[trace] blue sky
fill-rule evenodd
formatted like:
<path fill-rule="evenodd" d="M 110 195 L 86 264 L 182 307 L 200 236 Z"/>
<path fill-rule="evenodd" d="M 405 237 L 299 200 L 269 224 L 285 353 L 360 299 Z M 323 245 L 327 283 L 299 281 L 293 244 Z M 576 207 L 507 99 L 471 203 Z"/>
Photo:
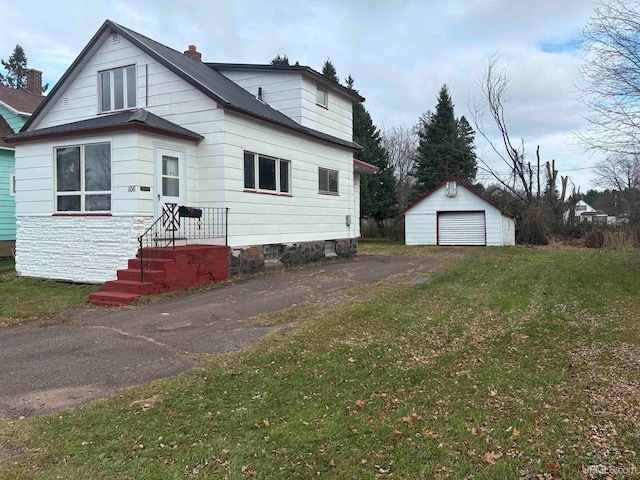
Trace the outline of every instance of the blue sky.
<path fill-rule="evenodd" d="M 591 185 L 591 168 L 600 158 L 585 152 L 575 139 L 574 132 L 588 128 L 585 108 L 578 96 L 580 53 L 572 42 L 592 13 L 595 2 L 587 0 L 457 0 L 325 0 L 313 3 L 307 0 L 198 0 L 80 1 L 0 0 L 0 58 L 7 59 L 17 42 L 25 48 L 31 68 L 42 69 L 44 80 L 53 86 L 96 31 L 107 18 L 183 52 L 189 44 L 196 44 L 205 61 L 220 62 L 266 63 L 277 54 L 287 54 L 290 59 L 320 70 L 326 58 L 330 58 L 341 79 L 351 74 L 377 127 L 414 125 L 422 113 L 435 107 L 438 90 L 445 82 L 450 88 L 458 115 L 470 116 L 468 105 L 480 102 L 479 83 L 489 55 L 496 52 L 511 79 L 505 111 L 513 139 L 518 143 L 522 138 L 530 160 L 535 161 L 535 149 L 539 144 L 543 162 L 554 158 L 562 176 L 568 174 L 584 193 Z M 483 142 L 477 141 L 478 153 L 499 172 L 506 170 Z M 494 126 L 485 119 L 488 134 L 498 134 Z M 479 178 L 488 182 L 486 174 Z"/>

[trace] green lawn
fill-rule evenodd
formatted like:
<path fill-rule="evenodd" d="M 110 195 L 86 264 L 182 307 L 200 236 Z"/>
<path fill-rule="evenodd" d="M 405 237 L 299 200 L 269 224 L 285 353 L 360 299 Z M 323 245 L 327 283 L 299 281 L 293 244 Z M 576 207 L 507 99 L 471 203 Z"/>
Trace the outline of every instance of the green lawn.
<path fill-rule="evenodd" d="M 19 453 L 0 465 L 0 479 L 55 479 L 314 478 L 359 479 L 382 478 L 533 479 L 634 478 L 640 474 L 640 296 L 640 251 L 560 250 L 525 248 L 480 248 L 467 250 L 463 258 L 430 282 L 390 289 L 382 283 L 369 289 L 375 298 L 367 303 L 347 302 L 311 316 L 307 305 L 299 306 L 304 322 L 287 335 L 275 334 L 242 351 L 211 358 L 201 368 L 175 378 L 132 389 L 104 401 L 40 418 L 0 420 L 0 451 Z M 362 250 L 367 253 L 438 255 L 438 250 L 363 243 Z M 287 310 L 287 321 L 295 312 Z"/>
<path fill-rule="evenodd" d="M 83 307 L 88 297 L 89 293 L 101 290 L 101 285 L 76 284 L 46 280 L 19 277 L 15 275 L 13 258 L 2 258 L 0 262 L 0 327 L 20 323 L 27 320 L 31 320 L 44 317 L 66 309 Z"/>

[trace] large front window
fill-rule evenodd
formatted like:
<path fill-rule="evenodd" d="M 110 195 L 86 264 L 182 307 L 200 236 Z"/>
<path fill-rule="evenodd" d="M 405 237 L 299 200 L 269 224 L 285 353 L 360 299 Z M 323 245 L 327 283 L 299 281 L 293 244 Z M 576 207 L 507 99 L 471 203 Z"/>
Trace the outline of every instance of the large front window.
<path fill-rule="evenodd" d="M 107 112 L 121 110 L 136 107 L 136 66 L 132 66 L 122 67 L 100 72 L 99 74 L 100 84 L 100 112 Z"/>
<path fill-rule="evenodd" d="M 95 144 L 60 147 L 55 149 L 56 187 L 56 212 L 75 212 L 79 213 L 92 212 L 107 212 L 111 210 L 111 148 L 110 143 Z"/>
<path fill-rule="evenodd" d="M 247 152 L 244 153 L 244 188 L 252 190 L 260 190 L 286 194 L 290 193 L 290 162 L 285 160 L 265 156 Z"/>

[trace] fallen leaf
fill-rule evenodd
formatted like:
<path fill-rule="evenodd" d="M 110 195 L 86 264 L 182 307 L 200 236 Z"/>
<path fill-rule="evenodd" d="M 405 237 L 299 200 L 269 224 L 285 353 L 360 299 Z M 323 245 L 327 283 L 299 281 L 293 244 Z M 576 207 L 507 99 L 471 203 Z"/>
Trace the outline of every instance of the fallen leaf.
<path fill-rule="evenodd" d="M 268 427 L 270 425 L 269 421 L 265 419 L 264 421 L 263 419 L 263 424 Z"/>
<path fill-rule="evenodd" d="M 559 471 L 561 468 L 561 466 L 559 462 L 555 462 L 551 460 L 548 462 L 548 466 L 549 470 L 554 471 Z"/>
<path fill-rule="evenodd" d="M 347 360 L 351 363 L 355 363 L 357 361 L 353 358 L 351 357 Z"/>
<path fill-rule="evenodd" d="M 501 456 L 499 453 L 497 454 L 492 451 L 485 453 L 483 460 L 486 464 L 494 464 L 499 457 Z"/>
<path fill-rule="evenodd" d="M 402 417 L 401 420 L 402 421 L 410 425 L 412 425 L 415 423 L 416 419 L 412 416 L 404 416 L 406 417 Z"/>

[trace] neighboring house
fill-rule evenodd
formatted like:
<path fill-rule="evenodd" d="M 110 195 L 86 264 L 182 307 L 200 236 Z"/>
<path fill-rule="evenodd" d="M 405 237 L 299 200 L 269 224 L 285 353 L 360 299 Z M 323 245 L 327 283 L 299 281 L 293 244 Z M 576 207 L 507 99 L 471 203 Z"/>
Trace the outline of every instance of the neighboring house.
<path fill-rule="evenodd" d="M 353 158 L 361 147 L 352 141 L 352 104 L 364 100 L 359 94 L 331 81 L 309 67 L 205 63 L 193 45 L 183 54 L 107 19 L 21 131 L 7 140 L 16 147 L 17 218 L 17 246 L 16 269 L 20 275 L 84 282 L 101 282 L 114 278 L 117 269 L 125 268 L 138 249 L 138 237 L 172 204 L 208 209 L 227 209 L 224 241 L 235 250 L 253 246 L 252 255 L 282 250 L 283 243 L 355 252 L 359 235 L 359 174 L 375 173 L 376 168 Z"/>
<path fill-rule="evenodd" d="M 41 84 L 41 72 L 34 70 L 27 70 L 27 90 L 19 90 L 0 85 L 0 257 L 10 256 L 14 252 L 16 235 L 15 198 L 15 173 L 14 148 L 2 140 L 2 137 L 18 132 L 43 99 Z"/>
<path fill-rule="evenodd" d="M 492 246 L 515 245 L 515 219 L 513 215 L 475 193 L 460 181 L 450 178 L 419 199 L 412 205 L 402 212 L 405 216 L 405 244 L 410 245 L 483 245 Z"/>
<path fill-rule="evenodd" d="M 592 207 L 583 200 L 579 200 L 575 205 L 574 214 L 575 221 L 578 223 L 583 222 L 595 222 L 615 226 L 620 224 L 619 220 L 616 216 L 612 216 L 601 210 L 596 209 Z M 569 210 L 565 214 L 565 219 L 569 216 Z"/>

